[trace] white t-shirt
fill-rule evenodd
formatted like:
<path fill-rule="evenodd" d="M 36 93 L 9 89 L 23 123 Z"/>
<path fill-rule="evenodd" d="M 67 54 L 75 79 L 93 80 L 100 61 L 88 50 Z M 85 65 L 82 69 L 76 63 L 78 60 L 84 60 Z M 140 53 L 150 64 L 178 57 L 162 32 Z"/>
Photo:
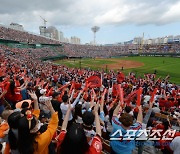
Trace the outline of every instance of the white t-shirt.
<path fill-rule="evenodd" d="M 150 99 L 151 97 L 149 95 L 145 95 L 144 98 L 144 102 L 147 103 Z"/>
<path fill-rule="evenodd" d="M 66 104 L 63 102 L 60 106 L 60 107 L 62 114 L 62 118 L 64 121 L 64 118 L 68 109 L 69 104 L 68 103 Z M 80 97 L 80 92 L 77 97 L 73 103 L 72 105 L 71 103 L 71 108 L 74 108 L 75 106 L 78 102 Z M 69 121 L 73 119 L 72 112 L 71 112 L 69 117 Z"/>
<path fill-rule="evenodd" d="M 63 103 L 60 105 L 60 107 L 62 114 L 62 118 L 64 121 L 64 118 L 68 109 L 68 106 L 70 105 Z M 72 112 L 71 112 L 69 117 L 69 121 L 73 119 Z M 72 103 L 71 106 L 73 109 Z"/>

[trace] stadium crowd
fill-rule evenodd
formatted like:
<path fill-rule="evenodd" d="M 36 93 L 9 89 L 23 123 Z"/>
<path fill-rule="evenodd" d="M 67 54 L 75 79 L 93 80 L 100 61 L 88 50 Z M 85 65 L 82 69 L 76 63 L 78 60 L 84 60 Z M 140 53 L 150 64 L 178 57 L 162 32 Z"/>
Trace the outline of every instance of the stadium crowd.
<path fill-rule="evenodd" d="M 31 44 L 35 43 L 50 44 L 58 44 L 61 42 L 47 38 L 41 36 L 35 35 L 25 31 L 21 31 L 10 28 L 5 27 L 0 25 L 0 39 L 9 40 L 23 42 L 27 42 Z"/>
<path fill-rule="evenodd" d="M 2 26 L 0 24 L 0 39 L 5 40 L 9 40 L 21 42 L 26 42 L 30 44 L 59 44 L 63 45 L 64 54 L 69 57 L 107 57 L 118 56 L 124 54 L 133 54 L 131 53 L 137 54 L 138 52 L 147 53 L 179 53 L 180 51 L 180 43 L 164 44 L 151 44 L 145 45 L 137 44 L 117 45 L 95 45 L 97 46 L 91 45 L 86 45 L 74 44 L 66 43 L 46 38 L 42 36 L 29 33 L 29 32 L 24 31 L 20 31 Z"/>
<path fill-rule="evenodd" d="M 178 42 L 178 44 L 160 45 L 135 45 L 131 44 L 127 45 L 112 45 L 108 46 L 102 45 L 98 46 L 88 45 L 68 44 L 64 44 L 64 52 L 70 57 L 111 57 L 121 55 L 136 54 L 140 52 L 143 53 L 179 53 L 180 51 L 180 45 Z"/>
<path fill-rule="evenodd" d="M 138 77 L 135 73 L 131 72 L 126 76 L 120 71 L 116 73 L 112 69 L 107 72 L 101 71 L 95 71 L 88 69 L 74 69 L 59 65 L 55 65 L 49 61 L 42 61 L 39 59 L 48 56 L 54 56 L 57 54 L 48 49 L 17 49 L 4 46 L 0 46 L 0 112 L 1 116 L 0 133 L 1 148 L 4 154 L 30 154 L 35 153 L 39 154 L 52 153 L 68 154 L 75 153 L 80 154 L 89 153 L 93 154 L 106 153 L 127 154 L 131 153 L 135 150 L 141 153 L 149 145 L 154 152 L 158 149 L 165 154 L 173 153 L 178 154 L 180 145 L 180 111 L 180 90 L 177 84 L 169 82 L 169 77 L 156 79 L 156 74 L 145 74 L 144 78 Z M 78 46 L 74 50 L 73 47 L 69 53 L 76 55 L 78 49 L 85 54 L 84 47 Z M 148 130 L 151 134 L 142 133 L 142 131 Z M 97 47 L 88 46 L 89 51 Z M 101 51 L 101 46 L 95 50 Z M 71 48 L 71 44 L 67 49 Z M 107 49 L 110 55 L 111 52 Z"/>
<path fill-rule="evenodd" d="M 131 52 L 126 49 L 128 47 L 120 46 L 100 46 L 86 45 L 70 44 L 64 44 L 64 52 L 67 53 L 69 57 L 109 57 L 116 56 L 122 54 L 128 54 Z"/>
<path fill-rule="evenodd" d="M 132 71 L 126 76 L 120 72 L 117 73 L 112 70 L 108 72 L 100 71 L 95 71 L 88 69 L 76 69 L 68 68 L 64 66 L 56 65 L 49 61 L 41 61 L 41 58 L 54 57 L 61 54 L 60 49 L 54 50 L 49 48 L 31 49 L 26 49 L 10 48 L 1 44 L 0 49 L 0 112 L 1 116 L 0 125 L 0 139 L 1 143 L 0 147 L 3 153 L 21 154 L 42 153 L 79 153 L 77 154 L 86 153 L 131 153 L 134 149 L 140 153 L 149 145 L 155 154 L 157 149 L 165 153 L 178 153 L 180 141 L 179 133 L 180 127 L 180 106 L 179 87 L 168 80 L 169 76 L 163 79 L 155 79 L 156 74 L 145 74 L 144 78 L 137 77 Z M 103 46 L 81 45 L 70 44 L 64 43 L 64 54 L 70 57 L 109 57 L 116 56 L 120 54 L 137 53 L 140 48 L 142 52 L 158 52 L 162 53 L 169 52 L 179 52 L 180 48 L 180 44 L 160 45 L 149 45 L 139 46 L 135 45 L 113 46 Z M 0 39 L 32 43 L 59 44 L 59 42 L 25 32 L 3 27 L 0 26 Z M 142 130 L 146 130 L 151 133 L 142 135 Z M 154 131 L 156 134 L 152 135 Z"/>

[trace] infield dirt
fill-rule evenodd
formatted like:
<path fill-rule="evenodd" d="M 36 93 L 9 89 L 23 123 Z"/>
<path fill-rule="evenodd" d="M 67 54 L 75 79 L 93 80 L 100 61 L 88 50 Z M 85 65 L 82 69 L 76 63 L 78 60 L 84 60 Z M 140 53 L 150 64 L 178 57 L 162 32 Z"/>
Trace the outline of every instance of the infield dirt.
<path fill-rule="evenodd" d="M 135 61 L 127 60 L 122 60 L 114 59 L 109 60 L 115 63 L 109 64 L 104 64 L 100 67 L 105 68 L 106 68 L 106 65 L 108 69 L 121 69 L 123 67 L 125 69 L 131 68 L 135 68 L 139 67 L 144 66 L 144 63 Z"/>

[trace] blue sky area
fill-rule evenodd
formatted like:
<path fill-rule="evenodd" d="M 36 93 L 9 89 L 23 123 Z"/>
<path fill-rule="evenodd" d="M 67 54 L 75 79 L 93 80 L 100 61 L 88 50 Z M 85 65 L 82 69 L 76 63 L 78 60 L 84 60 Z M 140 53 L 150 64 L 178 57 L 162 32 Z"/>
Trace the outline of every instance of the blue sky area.
<path fill-rule="evenodd" d="M 43 24 L 43 20 L 39 17 L 41 16 L 47 20 L 47 26 L 55 26 L 58 30 L 63 32 L 65 37 L 76 36 L 80 38 L 82 43 L 88 43 L 93 40 L 93 34 L 91 31 L 91 26 L 98 26 L 101 28 L 97 34 L 97 43 L 102 44 L 107 44 L 128 41 L 135 37 L 142 36 L 144 31 L 145 38 L 152 38 L 161 37 L 169 35 L 180 35 L 180 29 L 179 31 L 180 23 L 180 0 L 111 0 L 75 0 L 55 0 L 51 1 L 47 0 L 31 0 L 30 4 L 26 1 L 22 0 L 11 1 L 13 0 L 2 0 L 0 7 L 0 24 L 8 25 L 12 22 L 18 23 L 23 25 L 25 30 L 37 33 L 39 33 L 39 26 Z"/>

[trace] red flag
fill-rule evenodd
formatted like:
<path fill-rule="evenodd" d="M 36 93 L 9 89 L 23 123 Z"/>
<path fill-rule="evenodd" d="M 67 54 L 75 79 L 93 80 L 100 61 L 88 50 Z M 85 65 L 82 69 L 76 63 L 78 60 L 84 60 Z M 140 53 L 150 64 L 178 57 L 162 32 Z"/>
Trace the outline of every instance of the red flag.
<path fill-rule="evenodd" d="M 68 87 L 70 84 L 69 82 L 68 84 L 64 85 L 58 89 L 59 91 L 63 89 Z"/>
<path fill-rule="evenodd" d="M 73 81 L 71 84 L 71 86 L 68 94 L 70 95 L 75 86 L 75 82 Z"/>
<path fill-rule="evenodd" d="M 90 88 L 101 87 L 101 79 L 97 76 L 92 76 L 87 79 L 85 80 L 89 83 L 91 83 Z"/>
<path fill-rule="evenodd" d="M 137 92 L 137 106 L 140 106 L 141 104 L 141 97 L 142 91 L 142 87 L 140 87 Z"/>
<path fill-rule="evenodd" d="M 81 84 L 79 83 L 75 83 L 74 87 L 76 88 L 74 89 L 78 89 L 77 90 L 81 88 Z"/>
<path fill-rule="evenodd" d="M 117 78 L 117 82 L 120 83 L 124 80 L 125 76 L 121 71 L 119 74 L 118 72 Z"/>
<path fill-rule="evenodd" d="M 121 104 L 124 104 L 124 97 L 123 88 L 120 88 L 120 100 Z"/>
<path fill-rule="evenodd" d="M 125 98 L 125 101 L 127 105 L 128 107 L 130 103 L 133 97 L 134 98 L 136 95 L 138 90 L 136 90 L 132 92 Z"/>
<path fill-rule="evenodd" d="M 116 102 L 117 104 L 117 99 L 113 100 L 115 101 L 112 101 L 108 108 L 108 111 L 113 107 Z"/>
<path fill-rule="evenodd" d="M 86 91 L 85 94 L 83 98 L 85 99 L 83 100 L 87 100 L 88 96 L 88 93 Z"/>
<path fill-rule="evenodd" d="M 121 104 L 124 104 L 124 98 L 123 87 L 122 89 L 120 84 L 118 85 L 119 89 L 118 87 L 119 91 L 120 100 Z"/>
<path fill-rule="evenodd" d="M 119 87 L 118 89 L 118 84 L 113 84 L 113 87 L 112 92 L 113 96 L 114 96 L 118 95 L 118 91 Z"/>
<path fill-rule="evenodd" d="M 83 91 L 87 91 L 89 86 L 92 84 L 90 82 L 89 84 L 86 80 L 85 85 L 83 89 Z"/>
<path fill-rule="evenodd" d="M 47 92 L 46 96 L 52 96 L 53 91 L 53 87 L 51 87 L 51 89 Z"/>

